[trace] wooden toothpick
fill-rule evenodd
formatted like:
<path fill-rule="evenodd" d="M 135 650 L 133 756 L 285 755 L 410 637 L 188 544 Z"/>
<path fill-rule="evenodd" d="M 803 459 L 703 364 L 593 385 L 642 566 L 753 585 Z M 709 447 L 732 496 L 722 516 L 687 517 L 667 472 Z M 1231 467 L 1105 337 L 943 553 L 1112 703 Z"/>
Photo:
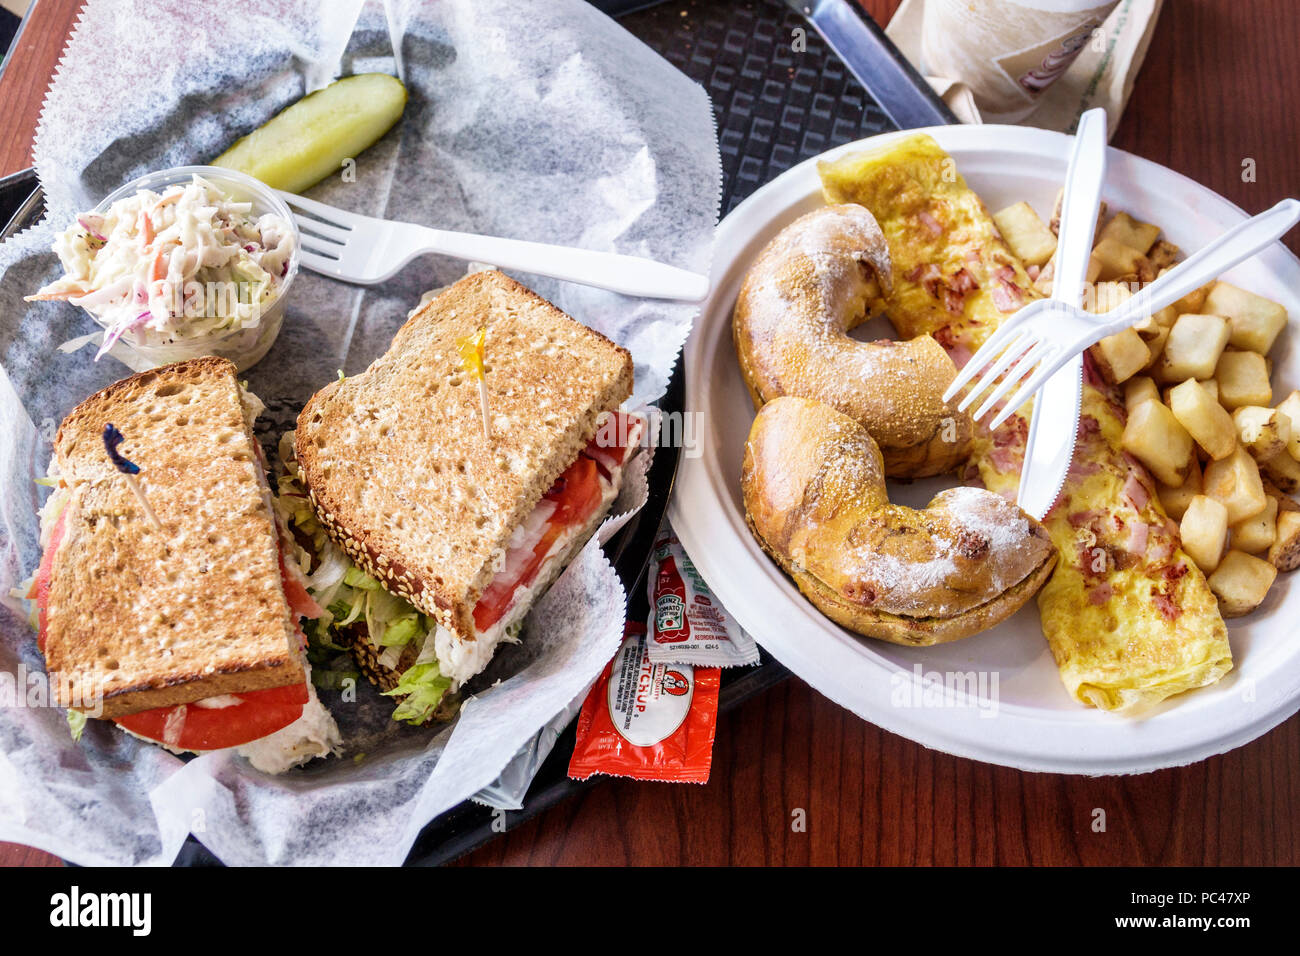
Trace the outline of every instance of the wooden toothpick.
<path fill-rule="evenodd" d="M 124 440 L 124 436 L 112 423 L 106 423 L 103 432 L 103 440 L 106 451 L 115 468 L 123 475 L 149 520 L 160 533 L 164 533 L 164 528 L 150 504 L 137 477 L 140 471 L 139 466 L 124 457 L 117 448 Z"/>
<path fill-rule="evenodd" d="M 458 343 L 463 369 L 477 381 L 479 394 L 482 431 L 485 439 L 490 438 L 490 420 L 484 356 L 485 350 L 486 326 L 479 328 L 477 332 Z"/>

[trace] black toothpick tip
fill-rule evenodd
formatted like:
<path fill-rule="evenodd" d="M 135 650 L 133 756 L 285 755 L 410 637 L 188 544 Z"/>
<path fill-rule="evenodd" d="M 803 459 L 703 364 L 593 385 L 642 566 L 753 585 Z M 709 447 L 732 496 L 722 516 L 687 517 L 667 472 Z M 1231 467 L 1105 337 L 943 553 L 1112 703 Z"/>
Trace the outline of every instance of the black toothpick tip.
<path fill-rule="evenodd" d="M 125 475 L 137 475 L 140 471 L 139 466 L 122 456 L 118 449 L 120 445 L 125 439 L 123 434 L 111 423 L 106 423 L 103 432 L 103 441 L 107 454 L 117 470 Z"/>

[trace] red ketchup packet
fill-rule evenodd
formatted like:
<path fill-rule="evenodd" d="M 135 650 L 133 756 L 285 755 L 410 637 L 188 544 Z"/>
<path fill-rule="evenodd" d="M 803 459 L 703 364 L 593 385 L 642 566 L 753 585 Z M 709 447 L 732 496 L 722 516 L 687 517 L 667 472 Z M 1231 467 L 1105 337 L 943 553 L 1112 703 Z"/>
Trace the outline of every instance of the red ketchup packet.
<path fill-rule="evenodd" d="M 649 657 L 655 663 L 672 663 L 724 667 L 751 665 L 759 662 L 759 650 L 754 640 L 716 598 L 691 561 L 678 539 L 665 524 L 656 539 L 647 587 L 651 609 Z"/>
<path fill-rule="evenodd" d="M 627 622 L 624 641 L 586 697 L 577 721 L 575 750 L 569 765 L 569 776 L 582 781 L 598 773 L 650 781 L 706 783 L 709 778 L 718 707 L 721 669 L 657 663 L 648 660 L 646 627 L 638 622 Z"/>

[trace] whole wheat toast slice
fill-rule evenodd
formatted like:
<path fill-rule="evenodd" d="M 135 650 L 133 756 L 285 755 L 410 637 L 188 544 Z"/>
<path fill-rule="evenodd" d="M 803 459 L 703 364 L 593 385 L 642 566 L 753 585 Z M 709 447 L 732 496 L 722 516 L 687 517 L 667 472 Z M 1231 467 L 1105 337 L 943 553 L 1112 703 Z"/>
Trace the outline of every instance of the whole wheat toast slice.
<path fill-rule="evenodd" d="M 398 330 L 388 351 L 361 374 L 328 385 L 309 401 L 299 416 L 295 452 L 304 484 L 322 525 L 360 567 L 454 633 L 471 640 L 475 633 L 472 612 L 516 529 L 596 433 L 600 412 L 615 409 L 632 393 L 633 363 L 627 351 L 577 322 L 506 275 L 491 270 L 467 276 L 422 307 Z M 459 344 L 485 325 L 486 381 L 491 428 L 487 439 L 482 432 L 478 384 L 462 368 Z"/>
<path fill-rule="evenodd" d="M 45 649 L 47 669 L 65 701 L 89 710 L 99 698 L 106 718 L 223 695 L 297 684 L 305 681 L 300 644 L 281 580 L 278 537 L 260 453 L 245 417 L 235 366 L 222 358 L 204 357 L 133 375 L 86 399 L 66 417 L 55 439 L 55 456 L 71 496 L 60 517 L 63 529 L 53 560 Z M 120 453 L 141 468 L 138 480 L 164 531 L 155 530 L 125 479 L 109 461 L 101 438 L 105 423 L 113 423 L 125 436 Z"/>

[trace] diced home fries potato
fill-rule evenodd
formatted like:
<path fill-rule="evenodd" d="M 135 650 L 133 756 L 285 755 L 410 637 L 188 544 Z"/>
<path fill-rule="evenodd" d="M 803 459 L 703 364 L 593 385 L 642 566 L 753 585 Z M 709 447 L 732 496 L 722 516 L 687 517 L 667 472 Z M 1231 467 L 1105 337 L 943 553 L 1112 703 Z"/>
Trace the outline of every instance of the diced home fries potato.
<path fill-rule="evenodd" d="M 1154 275 L 1146 281 L 1151 281 L 1163 271 L 1171 267 L 1179 258 L 1181 251 L 1178 247 L 1165 240 L 1159 240 L 1147 251 L 1147 257 L 1154 271 Z"/>
<path fill-rule="evenodd" d="M 1219 400 L 1224 407 L 1231 411 L 1243 406 L 1252 405 L 1266 406 L 1271 404 L 1272 392 L 1269 376 L 1268 362 L 1261 353 L 1246 351 L 1224 351 L 1218 361 L 1214 375 L 1219 384 Z"/>
<path fill-rule="evenodd" d="M 1167 406 L 1158 402 L 1146 402 L 1136 407 L 1129 416 L 1122 437 L 1122 447 L 1145 464 L 1162 484 L 1177 487 L 1184 481 L 1192 459 L 1192 439 Z"/>
<path fill-rule="evenodd" d="M 1215 379 L 1211 378 L 1212 379 L 1198 380 L 1198 382 L 1215 401 L 1219 402 L 1219 388 L 1218 383 Z"/>
<path fill-rule="evenodd" d="M 1208 577 L 1209 586 L 1218 599 L 1223 617 L 1237 617 L 1251 612 L 1263 601 L 1277 574 L 1277 569 L 1273 564 L 1234 549 L 1227 553 L 1214 573 Z"/>
<path fill-rule="evenodd" d="M 1158 327 L 1154 334 L 1146 338 L 1148 349 L 1153 358 L 1147 367 L 1147 371 L 1154 373 L 1159 364 L 1172 327 L 1163 325 Z"/>
<path fill-rule="evenodd" d="M 1115 215 L 1102 229 L 1098 237 L 1097 244 L 1110 240 L 1135 250 L 1144 255 L 1151 249 L 1161 231 L 1159 227 L 1148 223 L 1139 222 L 1126 213 L 1120 212 Z"/>
<path fill-rule="evenodd" d="M 1103 376 L 1109 381 L 1116 384 L 1123 383 L 1148 365 L 1151 357 L 1147 346 L 1140 336 L 1131 327 L 1100 340 L 1091 352 L 1097 361 Z"/>
<path fill-rule="evenodd" d="M 1052 216 L 1049 223 L 1050 231 L 1055 235 L 1059 235 L 1059 229 L 1064 193 L 1064 188 L 1058 190 L 1054 204 Z M 1098 210 L 1097 219 L 1094 228 L 1094 242 L 1100 237 L 1107 214 L 1108 207 L 1106 201 L 1100 201 Z"/>
<path fill-rule="evenodd" d="M 1258 406 L 1241 406 L 1234 411 L 1232 417 L 1238 438 L 1257 462 L 1262 462 L 1288 450 L 1291 439 L 1292 428 L 1289 416 L 1279 410 Z"/>
<path fill-rule="evenodd" d="M 1101 263 L 1101 270 L 1098 278 L 1103 281 L 1115 279 L 1124 276 L 1137 276 L 1143 268 L 1150 268 L 1150 262 L 1143 253 L 1112 238 L 1103 238 L 1094 248 L 1092 257 Z"/>
<path fill-rule="evenodd" d="M 1230 323 L 1230 343 L 1233 347 L 1257 352 L 1263 354 L 1269 351 L 1281 330 L 1287 325 L 1287 313 L 1282 305 L 1221 281 L 1211 288 L 1203 307 L 1204 311 L 1225 317 Z"/>
<path fill-rule="evenodd" d="M 1193 456 L 1186 477 L 1181 486 L 1171 487 L 1157 482 L 1157 493 L 1161 503 L 1169 517 L 1176 521 L 1181 521 L 1192 499 L 1202 493 L 1202 473 L 1199 463 Z"/>
<path fill-rule="evenodd" d="M 1229 524 L 1234 524 L 1263 510 L 1267 497 L 1264 493 L 1259 468 L 1255 462 L 1239 444 L 1228 457 L 1207 464 L 1203 473 L 1203 494 L 1219 501 L 1227 508 Z"/>
<path fill-rule="evenodd" d="M 1292 391 L 1277 407 L 1277 411 L 1288 417 L 1291 422 L 1291 437 L 1288 443 L 1288 452 L 1300 461 L 1300 391 Z"/>
<path fill-rule="evenodd" d="M 1179 314 L 1197 314 L 1210 311 L 1204 308 L 1204 303 L 1209 291 L 1215 283 L 1213 281 L 1186 295 L 1171 306 Z M 1171 266 L 1160 270 L 1160 274 L 1166 273 Z"/>
<path fill-rule="evenodd" d="M 1228 531 L 1227 510 L 1221 503 L 1204 495 L 1197 495 L 1190 502 L 1180 522 L 1180 533 L 1183 549 L 1193 561 L 1204 573 L 1209 574 L 1217 567 L 1226 547 Z"/>
<path fill-rule="evenodd" d="M 1279 513 L 1289 511 L 1300 511 L 1300 503 L 1277 487 L 1266 475 L 1262 475 L 1262 484 L 1266 494 L 1270 497 L 1278 500 Z"/>
<path fill-rule="evenodd" d="M 1227 344 L 1229 332 L 1226 320 L 1213 314 L 1185 314 L 1179 316 L 1171 330 L 1159 362 L 1155 366 L 1157 380 L 1169 383 L 1178 383 L 1188 378 L 1205 379 L 1213 377 L 1220 358 Z"/>
<path fill-rule="evenodd" d="M 1281 571 L 1293 571 L 1300 565 L 1300 510 L 1280 510 L 1278 515 L 1275 539 L 1267 554 L 1268 561 Z"/>
<path fill-rule="evenodd" d="M 1144 317 L 1131 327 L 1145 339 L 1150 340 L 1158 337 L 1162 328 L 1166 329 L 1170 328 L 1176 319 L 1178 314 L 1171 305 L 1154 313 Z"/>
<path fill-rule="evenodd" d="M 1035 289 L 1045 296 L 1051 296 L 1054 288 L 1054 276 L 1055 262 L 1054 258 L 1041 268 L 1042 269 L 1034 282 Z M 1091 284 L 1096 282 L 1101 270 L 1101 263 L 1094 257 L 1090 257 L 1085 277 L 1085 282 Z"/>
<path fill-rule="evenodd" d="M 1012 252 L 1027 264 L 1043 266 L 1052 256 L 1057 244 L 1056 237 L 1027 202 L 1019 202 L 993 215 L 994 222 Z"/>
<path fill-rule="evenodd" d="M 1125 384 L 1125 401 L 1126 411 L 1131 414 L 1135 407 L 1145 401 L 1154 400 L 1159 401 L 1160 397 L 1157 387 L 1152 379 L 1147 376 L 1137 376 L 1129 379 Z"/>
<path fill-rule="evenodd" d="M 1300 462 L 1293 458 L 1285 450 L 1260 463 L 1261 472 L 1266 475 L 1279 489 L 1288 494 L 1300 491 Z"/>
<path fill-rule="evenodd" d="M 1206 389 L 1194 379 L 1189 379 L 1169 390 L 1169 405 L 1174 415 L 1201 448 L 1214 460 L 1224 459 L 1233 452 L 1237 442 L 1237 430 L 1231 417 Z"/>
<path fill-rule="evenodd" d="M 1231 544 L 1234 549 L 1253 554 L 1264 552 L 1272 546 L 1275 540 L 1278 511 L 1278 501 L 1270 496 L 1265 507 L 1259 514 L 1246 519 L 1232 526 L 1231 531 Z"/>

